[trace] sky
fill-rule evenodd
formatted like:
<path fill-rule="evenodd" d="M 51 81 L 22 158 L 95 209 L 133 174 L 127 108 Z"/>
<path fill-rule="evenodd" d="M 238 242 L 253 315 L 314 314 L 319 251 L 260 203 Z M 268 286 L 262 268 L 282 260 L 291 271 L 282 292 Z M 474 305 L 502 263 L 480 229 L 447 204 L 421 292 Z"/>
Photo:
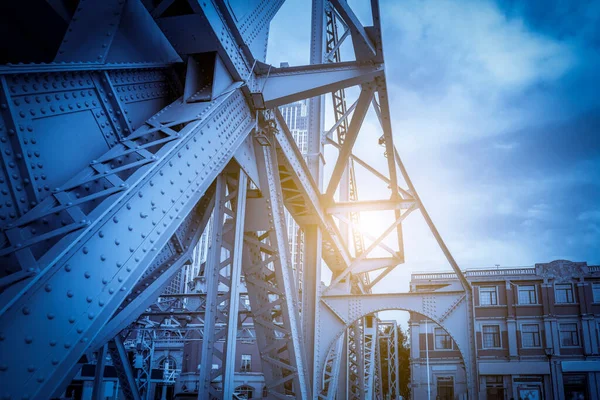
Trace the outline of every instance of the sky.
<path fill-rule="evenodd" d="M 589 265 L 600 265 L 600 1 L 527 0 L 523 1 L 461 0 L 381 0 L 383 38 L 387 80 L 395 143 L 422 200 L 461 268 L 528 266 L 557 259 L 587 261 Z M 308 64 L 310 25 L 310 0 L 288 0 L 272 22 L 267 61 L 275 65 L 283 61 L 296 65 Z M 449 270 L 418 216 L 411 215 L 405 226 L 407 264 L 414 270 Z M 369 24 L 368 0 L 348 2 L 364 23 Z M 410 269 L 397 269 L 382 290 L 393 290 Z M 365 130 L 375 129 L 374 115 L 367 115 Z M 383 156 L 371 152 L 365 156 L 381 163 Z"/>

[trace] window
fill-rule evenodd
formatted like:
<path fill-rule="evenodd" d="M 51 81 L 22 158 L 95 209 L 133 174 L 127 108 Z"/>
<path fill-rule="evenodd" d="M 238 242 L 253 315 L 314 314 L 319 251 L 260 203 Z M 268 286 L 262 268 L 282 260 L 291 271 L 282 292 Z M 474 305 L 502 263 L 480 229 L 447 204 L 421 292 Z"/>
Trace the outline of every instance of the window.
<path fill-rule="evenodd" d="M 444 329 L 440 328 L 435 328 L 435 349 L 452 349 L 453 345 L 453 344 L 452 340 L 450 336 Z"/>
<path fill-rule="evenodd" d="M 159 366 L 159 368 L 167 372 L 175 371 L 177 368 L 176 362 L 174 358 L 169 356 L 160 361 Z"/>
<path fill-rule="evenodd" d="M 498 305 L 497 298 L 497 292 L 495 286 L 481 286 L 479 289 L 479 299 L 480 305 L 484 306 L 489 305 Z"/>
<path fill-rule="evenodd" d="M 574 296 L 573 287 L 571 283 L 567 284 L 555 284 L 555 303 L 574 303 Z"/>
<path fill-rule="evenodd" d="M 254 388 L 250 386 L 246 385 L 242 385 L 242 386 L 237 387 L 234 392 L 238 399 L 250 399 L 254 396 L 253 395 Z M 236 397 L 235 395 L 234 398 Z"/>
<path fill-rule="evenodd" d="M 563 374 L 563 386 L 566 399 L 584 399 L 589 398 L 588 393 L 587 386 L 588 388 L 587 378 L 586 374 Z"/>
<path fill-rule="evenodd" d="M 518 304 L 537 304 L 537 300 L 536 291 L 535 285 L 525 285 L 521 286 L 518 286 Z"/>
<path fill-rule="evenodd" d="M 579 346 L 578 328 L 576 323 L 566 323 L 564 324 L 559 324 L 559 330 L 561 346 L 569 347 L 570 346 Z"/>
<path fill-rule="evenodd" d="M 454 377 L 452 376 L 445 377 L 439 376 L 437 379 L 437 398 L 441 400 L 454 400 Z"/>
<path fill-rule="evenodd" d="M 488 400 L 505 400 L 505 389 L 503 383 L 503 376 L 497 376 L 486 376 L 486 392 Z"/>
<path fill-rule="evenodd" d="M 247 354 L 242 354 L 241 359 L 241 366 L 240 371 L 243 372 L 251 372 L 251 355 Z"/>
<path fill-rule="evenodd" d="M 527 348 L 541 347 L 539 325 L 537 324 L 523 324 L 521 328 L 522 347 Z"/>
<path fill-rule="evenodd" d="M 497 348 L 501 347 L 500 342 L 500 327 L 497 325 L 483 325 L 482 330 L 483 348 Z"/>
<path fill-rule="evenodd" d="M 598 303 L 600 303 L 600 282 L 593 282 L 592 284 L 593 298 L 593 302 Z"/>

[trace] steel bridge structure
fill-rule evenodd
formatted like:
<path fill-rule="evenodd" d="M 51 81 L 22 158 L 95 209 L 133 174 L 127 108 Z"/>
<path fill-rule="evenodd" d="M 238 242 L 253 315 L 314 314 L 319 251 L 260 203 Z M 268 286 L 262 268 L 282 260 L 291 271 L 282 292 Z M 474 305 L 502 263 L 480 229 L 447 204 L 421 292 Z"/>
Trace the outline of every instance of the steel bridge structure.
<path fill-rule="evenodd" d="M 464 358 L 469 398 L 478 398 L 471 287 L 450 254 L 423 205 L 394 144 L 388 88 L 385 74 L 379 1 L 368 1 L 372 23 L 365 27 L 345 0 L 312 0 L 310 59 L 309 65 L 281 67 L 265 64 L 269 26 L 284 0 L 41 0 L 13 3 L 10 11 L 0 12 L 4 31 L 0 89 L 0 396 L 9 400 L 59 397 L 85 360 L 97 358 L 100 366 L 109 352 L 125 398 L 143 399 L 152 346 L 144 347 L 137 377 L 123 347 L 133 329 L 145 344 L 164 337 L 166 319 L 175 322 L 180 340 L 196 344 L 201 366 L 195 378 L 199 398 L 232 398 L 236 343 L 245 318 L 253 321 L 268 398 L 327 399 L 368 399 L 399 395 L 395 324 L 379 320 L 377 312 L 394 309 L 421 313 L 449 332 Z M 372 289 L 405 262 L 403 221 L 423 217 L 463 286 L 451 292 L 374 293 Z M 195 246 L 207 226 L 211 233 L 208 257 L 199 272 L 203 290 L 159 297 L 181 269 L 191 263 Z M 303 99 L 308 99 L 308 151 L 302 155 L 278 107 Z M 303 232 L 302 269 L 296 268 L 289 252 L 285 213 L 289 213 Z M 363 133 L 373 148 L 368 157 L 360 157 L 354 148 L 369 109 L 377 116 L 379 134 Z M 367 235 L 359 228 L 367 213 L 389 213 L 388 224 L 375 238 Z M 377 199 L 360 200 L 366 189 L 357 175 L 358 168 L 385 189 Z M 386 372 L 381 370 L 380 346 L 387 346 Z M 321 282 L 325 268 L 333 275 L 328 285 Z M 385 373 L 389 387 L 383 388 L 381 376 Z"/>

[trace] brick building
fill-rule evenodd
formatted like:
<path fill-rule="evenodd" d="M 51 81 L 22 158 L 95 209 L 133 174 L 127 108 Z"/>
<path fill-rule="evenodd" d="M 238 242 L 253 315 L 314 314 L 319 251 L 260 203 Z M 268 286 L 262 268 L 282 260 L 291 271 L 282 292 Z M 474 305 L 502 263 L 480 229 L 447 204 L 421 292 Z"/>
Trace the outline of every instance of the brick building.
<path fill-rule="evenodd" d="M 467 270 L 465 274 L 473 287 L 479 392 L 482 399 L 589 399 L 600 398 L 600 266 L 589 266 L 585 263 L 558 260 L 528 268 Z M 466 398 L 466 375 L 460 352 L 447 332 L 421 315 L 411 313 L 409 324 L 411 339 L 411 386 L 413 399 L 427 399 L 429 386 L 431 399 L 445 399 Z M 455 273 L 412 274 L 411 291 L 442 291 L 459 289 L 460 285 Z"/>

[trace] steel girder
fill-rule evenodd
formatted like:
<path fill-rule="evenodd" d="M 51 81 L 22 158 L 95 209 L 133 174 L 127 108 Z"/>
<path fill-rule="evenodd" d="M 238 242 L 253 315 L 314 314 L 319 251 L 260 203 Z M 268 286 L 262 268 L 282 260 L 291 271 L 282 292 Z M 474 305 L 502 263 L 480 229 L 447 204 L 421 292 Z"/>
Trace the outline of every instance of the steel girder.
<path fill-rule="evenodd" d="M 204 273 L 206 280 L 206 295 L 203 338 L 198 399 L 225 398 L 232 398 L 234 390 L 234 376 L 236 340 L 240 299 L 241 268 L 246 200 L 247 176 L 238 168 L 232 172 L 225 171 L 217 178 L 215 208 L 213 219 L 213 239 Z M 214 383 L 221 376 L 222 387 L 217 387 Z M 222 349 L 216 343 L 220 341 L 224 341 Z M 210 368 L 214 364 L 218 365 L 216 369 Z"/>
<path fill-rule="evenodd" d="M 61 376 L 73 364 L 126 297 L 128 291 L 142 276 L 147 267 L 158 255 L 158 251 L 169 239 L 212 181 L 223 168 L 253 126 L 243 95 L 238 91 L 232 91 L 212 103 L 173 104 L 130 135 L 127 141 L 114 148 L 91 168 L 64 186 L 63 192 L 68 195 L 94 179 L 115 179 L 123 189 L 118 195 L 109 197 L 89 214 L 90 222 L 87 227 L 66 236 L 37 261 L 46 267 L 23 290 L 28 296 L 15 296 L 0 318 L 6 338 L 1 344 L 3 357 L 8 365 L 31 364 L 30 374 L 23 374 L 15 367 L 4 372 L 7 384 L 5 390 L 19 392 L 26 382 L 36 382 L 26 386 L 33 393 L 51 393 L 52 375 Z M 133 148 L 153 139 L 160 142 L 153 148 L 154 154 L 138 156 L 144 163 L 133 162 L 128 175 L 118 176 L 123 167 L 110 169 L 111 162 L 128 150 L 127 143 Z M 159 125 L 172 118 L 188 124 L 178 132 Z M 36 332 L 54 332 L 51 338 L 36 337 Z M 73 296 L 84 287 L 87 295 Z M 236 127 L 226 131 L 219 128 L 224 125 Z M 48 206 L 43 203 L 38 208 L 43 211 Z M 204 134 L 209 134 L 212 139 L 204 140 Z M 108 243 L 112 243 L 112 250 L 108 251 Z"/>
<path fill-rule="evenodd" d="M 215 185 L 212 184 L 202 198 L 196 205 L 193 211 L 186 217 L 177 230 L 139 280 L 111 318 L 90 345 L 91 348 L 96 348 L 117 335 L 126 326 L 137 319 L 141 314 L 153 304 L 176 273 L 180 271 L 183 265 L 191 263 L 193 250 L 208 223 L 214 204 Z"/>
<path fill-rule="evenodd" d="M 108 343 L 108 347 L 112 362 L 117 372 L 117 375 L 122 392 L 123 390 L 123 395 L 126 400 L 141 400 L 141 397 L 138 391 L 137 385 L 135 380 L 135 376 L 132 370 L 121 336 L 118 335 Z"/>
<path fill-rule="evenodd" d="M 306 399 L 311 396 L 310 381 L 306 369 L 305 350 L 303 346 L 302 333 L 298 311 L 298 294 L 290 259 L 283 207 L 281 186 L 275 147 L 257 144 L 255 150 L 260 179 L 261 197 L 249 198 L 247 202 L 246 234 L 245 238 L 243 271 L 246 278 L 249 296 L 266 383 L 270 397 L 285 398 L 292 393 L 299 399 Z"/>
<path fill-rule="evenodd" d="M 387 365 L 386 372 L 388 386 L 384 388 L 385 395 L 392 399 L 396 399 L 400 396 L 399 381 L 400 377 L 399 372 L 398 343 L 397 326 L 397 321 L 383 321 L 379 323 L 380 343 L 384 343 L 386 350 L 386 361 Z"/>
<path fill-rule="evenodd" d="M 365 391 L 364 398 L 371 399 L 375 397 L 376 387 L 376 383 L 375 372 L 376 374 L 378 332 L 377 323 L 378 322 L 376 316 L 371 315 L 364 318 L 363 326 L 364 356 L 364 369 Z"/>
<path fill-rule="evenodd" d="M 368 389 L 365 385 L 365 347 L 363 331 L 364 327 L 364 318 L 360 318 L 347 329 L 347 365 L 346 370 L 347 388 L 347 398 L 353 400 L 362 400 L 366 398 L 365 396 Z M 346 388 L 341 388 L 342 390 Z"/>
<path fill-rule="evenodd" d="M 464 322 L 468 315 L 470 307 L 463 291 L 449 292 L 431 292 L 380 294 L 350 295 L 330 295 L 321 297 L 320 326 L 327 326 L 326 330 L 320 330 L 321 339 L 326 345 L 319 349 L 321 359 L 325 360 L 330 349 L 345 331 L 366 316 L 373 314 L 379 311 L 395 309 L 418 313 L 423 315 L 435 322 L 448 332 L 460 351 L 466 367 L 473 359 L 474 355 L 470 350 L 471 337 L 469 331 L 464 328 Z M 325 365 L 321 364 L 319 380 L 316 384 L 322 385 L 322 378 Z M 471 371 L 466 369 L 467 379 L 472 379 Z"/>

